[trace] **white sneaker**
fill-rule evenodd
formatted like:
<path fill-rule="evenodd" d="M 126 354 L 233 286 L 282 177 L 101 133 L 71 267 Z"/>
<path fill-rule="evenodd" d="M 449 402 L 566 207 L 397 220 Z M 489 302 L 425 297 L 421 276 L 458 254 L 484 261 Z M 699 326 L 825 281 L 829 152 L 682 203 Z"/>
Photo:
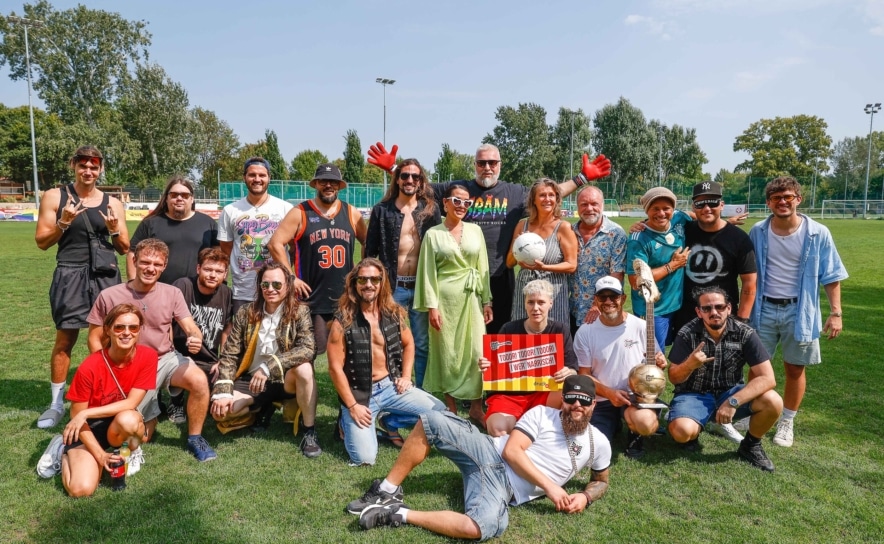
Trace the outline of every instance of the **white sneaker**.
<path fill-rule="evenodd" d="M 39 460 L 36 469 L 37 474 L 42 478 L 51 478 L 60 473 L 63 453 L 64 449 L 64 444 L 62 435 L 56 435 L 51 440 L 47 448 Z"/>
<path fill-rule="evenodd" d="M 748 432 L 749 428 L 750 421 L 750 417 L 746 417 L 734 422 L 731 426 L 737 431 L 743 433 Z"/>
<path fill-rule="evenodd" d="M 127 476 L 132 476 L 141 470 L 141 466 L 145 463 L 143 452 L 143 444 L 130 453 L 127 471 Z"/>
<path fill-rule="evenodd" d="M 724 437 L 735 443 L 741 443 L 745 437 L 731 424 L 719 424 L 711 421 L 706 424 L 706 430 L 711 433 Z"/>
<path fill-rule="evenodd" d="M 772 442 L 775 444 L 784 447 L 791 447 L 793 444 L 793 419 L 782 419 L 777 423 L 776 432 Z"/>

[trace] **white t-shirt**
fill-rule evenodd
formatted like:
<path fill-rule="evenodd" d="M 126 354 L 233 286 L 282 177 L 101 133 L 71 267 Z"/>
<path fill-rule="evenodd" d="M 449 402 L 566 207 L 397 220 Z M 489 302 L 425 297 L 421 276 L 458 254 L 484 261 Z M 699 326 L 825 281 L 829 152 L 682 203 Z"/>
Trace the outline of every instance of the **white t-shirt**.
<path fill-rule="evenodd" d="M 252 301 L 256 299 L 256 273 L 265 263 L 272 260 L 269 250 L 266 246 L 281 221 L 294 205 L 268 194 L 267 200 L 260 206 L 254 206 L 245 198 L 225 206 L 219 219 L 218 241 L 233 242 L 230 261 L 233 283 L 233 299 Z"/>
<path fill-rule="evenodd" d="M 515 427 L 534 440 L 527 450 L 527 455 L 535 466 L 555 483 L 562 486 L 575 476 L 568 451 L 569 443 L 562 428 L 559 410 L 544 406 L 538 406 L 531 409 L 520 418 Z M 591 469 L 598 472 L 608 468 L 611 460 L 611 447 L 606 437 L 594 427 L 589 426 L 592 432 L 594 449 L 594 458 L 590 459 L 590 436 L 589 431 L 572 438 L 575 450 L 575 459 L 579 471 L 591 462 Z M 514 493 L 511 505 L 518 505 L 545 496 L 545 492 L 540 488 L 518 476 L 508 464 L 506 464 L 507 475 Z M 498 451 L 502 453 L 510 435 L 492 438 Z M 584 480 L 589 481 L 589 474 Z"/>
<path fill-rule="evenodd" d="M 802 219 L 802 223 L 796 231 L 789 235 L 783 236 L 776 235 L 771 227 L 768 231 L 768 243 L 766 276 L 764 282 L 764 291 L 762 295 L 774 298 L 796 298 L 800 290 L 799 280 L 801 257 L 805 240 L 807 235 L 807 222 Z"/>
<path fill-rule="evenodd" d="M 603 324 L 600 318 L 591 324 L 584 323 L 578 330 L 574 339 L 574 348 L 580 368 L 589 368 L 592 376 L 602 384 L 610 388 L 629 391 L 628 377 L 632 368 L 644 362 L 647 342 L 646 321 L 631 314 L 627 314 L 626 320 L 619 325 L 611 327 Z M 609 402 L 606 398 L 599 397 L 596 402 Z M 660 352 L 660 348 L 655 343 L 656 352 Z"/>

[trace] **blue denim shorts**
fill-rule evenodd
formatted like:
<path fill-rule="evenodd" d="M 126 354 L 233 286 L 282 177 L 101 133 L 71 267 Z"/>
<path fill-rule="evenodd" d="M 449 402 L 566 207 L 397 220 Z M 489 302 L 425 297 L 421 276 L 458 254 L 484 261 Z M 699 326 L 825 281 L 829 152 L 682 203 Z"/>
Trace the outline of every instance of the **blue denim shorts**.
<path fill-rule="evenodd" d="M 776 305 L 766 301 L 762 301 L 762 310 L 757 334 L 772 360 L 776 351 L 777 345 L 781 345 L 783 360 L 789 364 L 806 366 L 821 363 L 819 338 L 808 342 L 802 342 L 795 339 L 794 331 L 798 308 L 798 304 Z"/>
<path fill-rule="evenodd" d="M 712 418 L 722 403 L 727 402 L 728 398 L 743 388 L 745 384 L 740 384 L 717 396 L 711 393 L 677 393 L 670 403 L 669 418 L 670 422 L 678 418 L 688 418 L 696 422 L 702 427 Z M 752 415 L 750 401 L 738 407 L 733 418 L 735 421 Z"/>
<path fill-rule="evenodd" d="M 490 436 L 483 434 L 469 422 L 447 411 L 435 411 L 425 413 L 420 416 L 423 424 L 428 443 L 436 447 L 441 454 L 456 464 L 462 474 L 464 485 L 464 513 L 479 526 L 482 540 L 501 536 L 508 526 L 508 505 L 513 495 L 506 473 L 505 465 Z"/>

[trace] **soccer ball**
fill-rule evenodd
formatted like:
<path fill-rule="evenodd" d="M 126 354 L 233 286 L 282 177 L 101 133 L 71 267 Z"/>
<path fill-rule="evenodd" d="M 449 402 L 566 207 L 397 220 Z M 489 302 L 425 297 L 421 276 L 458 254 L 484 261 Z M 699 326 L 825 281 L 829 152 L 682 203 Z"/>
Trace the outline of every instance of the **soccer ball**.
<path fill-rule="evenodd" d="M 513 247 L 513 255 L 518 262 L 532 263 L 536 260 L 542 260 L 545 254 L 546 250 L 545 242 L 540 236 L 535 233 L 529 232 L 524 232 L 516 238 Z"/>

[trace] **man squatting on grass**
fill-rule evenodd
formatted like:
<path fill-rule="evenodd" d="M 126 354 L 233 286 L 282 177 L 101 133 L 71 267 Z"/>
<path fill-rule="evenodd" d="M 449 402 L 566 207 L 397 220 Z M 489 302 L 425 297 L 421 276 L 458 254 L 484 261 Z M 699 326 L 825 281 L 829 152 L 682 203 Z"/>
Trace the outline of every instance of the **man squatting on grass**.
<path fill-rule="evenodd" d="M 589 376 L 573 375 L 564 381 L 562 410 L 539 405 L 531 409 L 519 420 L 511 434 L 493 438 L 481 433 L 475 426 L 449 412 L 431 411 L 423 414 L 406 441 L 390 472 L 384 480 L 375 480 L 363 497 L 350 503 L 347 508 L 348 513 L 360 514 L 359 525 L 364 529 L 385 525 L 395 527 L 408 523 L 449 537 L 484 540 L 502 535 L 508 526 L 508 506 L 521 504 L 545 495 L 554 503 L 558 512 L 579 513 L 604 495 L 608 487 L 611 450 L 607 438 L 589 424 L 595 402 L 595 387 Z M 404 504 L 401 484 L 405 477 L 429 455 L 432 446 L 457 465 L 463 475 L 465 512 L 443 511 L 429 512 L 412 510 Z M 586 465 L 591 466 L 591 480 L 582 491 L 570 494 L 562 487 Z"/>
<path fill-rule="evenodd" d="M 760 440 L 774 424 L 782 411 L 783 401 L 774 390 L 775 378 L 768 354 L 754 329 L 730 315 L 731 307 L 724 289 L 713 286 L 700 289 L 696 297 L 696 318 L 684 326 L 678 333 L 669 355 L 670 359 L 669 378 L 675 386 L 675 394 L 670 405 L 668 432 L 676 442 L 683 444 L 688 451 L 699 451 L 698 437 L 704 426 L 713 415 L 719 425 L 732 424 L 735 417 L 749 416 L 748 432 L 738 448 L 738 456 L 761 470 L 773 472 L 775 467 L 763 450 Z M 743 384 L 743 368 L 749 366 L 748 383 Z"/>
<path fill-rule="evenodd" d="M 412 384 L 411 377 L 415 354 L 415 347 L 411 331 L 405 324 L 407 317 L 406 310 L 394 301 L 391 287 L 384 265 L 375 258 L 365 258 L 345 278 L 344 292 L 339 301 L 339 308 L 331 325 L 328 344 L 328 358 L 329 372 L 341 404 L 341 426 L 351 466 L 374 465 L 378 448 L 375 421 L 381 411 L 397 416 L 410 416 L 415 419 L 423 412 L 446 409 L 444 403 Z"/>
<path fill-rule="evenodd" d="M 220 431 L 226 432 L 251 425 L 259 413 L 262 420 L 256 423 L 257 428 L 266 428 L 275 409 L 273 402 L 284 401 L 284 419 L 292 419 L 297 427 L 298 411 L 303 417 L 305 433 L 299 448 L 308 459 L 318 457 L 322 452 L 315 433 L 316 387 L 313 365 L 315 346 L 309 307 L 296 297 L 293 278 L 282 263 L 268 262 L 256 274 L 258 293 L 255 301 L 241 307 L 234 317 L 230 333 L 224 346 L 219 361 L 219 375 L 213 389 L 211 410 Z M 296 393 L 298 407 L 293 409 L 292 398 Z"/>
<path fill-rule="evenodd" d="M 144 313 L 144 323 L 139 342 L 156 350 L 159 356 L 155 389 L 148 391 L 138 408 L 146 422 L 145 441 L 152 438 L 159 414 L 158 392 L 162 387 L 170 391 L 183 389 L 189 392 L 187 404 L 188 450 L 201 462 L 214 459 L 218 456 L 201 435 L 203 425 L 208 411 L 209 393 L 205 374 L 186 356 L 175 350 L 172 343 L 172 322 L 176 321 L 188 335 L 187 347 L 190 353 L 196 353 L 202 348 L 202 333 L 191 316 L 180 289 L 157 281 L 168 263 L 168 246 L 158 239 L 147 239 L 140 242 L 135 249 L 135 277 L 126 283 L 107 288 L 100 293 L 87 319 L 90 324 L 88 343 L 91 353 L 100 350 L 107 340 L 103 325 L 104 318 L 115 305 L 126 303 L 133 304 Z M 129 465 L 142 461 L 133 454 Z"/>

